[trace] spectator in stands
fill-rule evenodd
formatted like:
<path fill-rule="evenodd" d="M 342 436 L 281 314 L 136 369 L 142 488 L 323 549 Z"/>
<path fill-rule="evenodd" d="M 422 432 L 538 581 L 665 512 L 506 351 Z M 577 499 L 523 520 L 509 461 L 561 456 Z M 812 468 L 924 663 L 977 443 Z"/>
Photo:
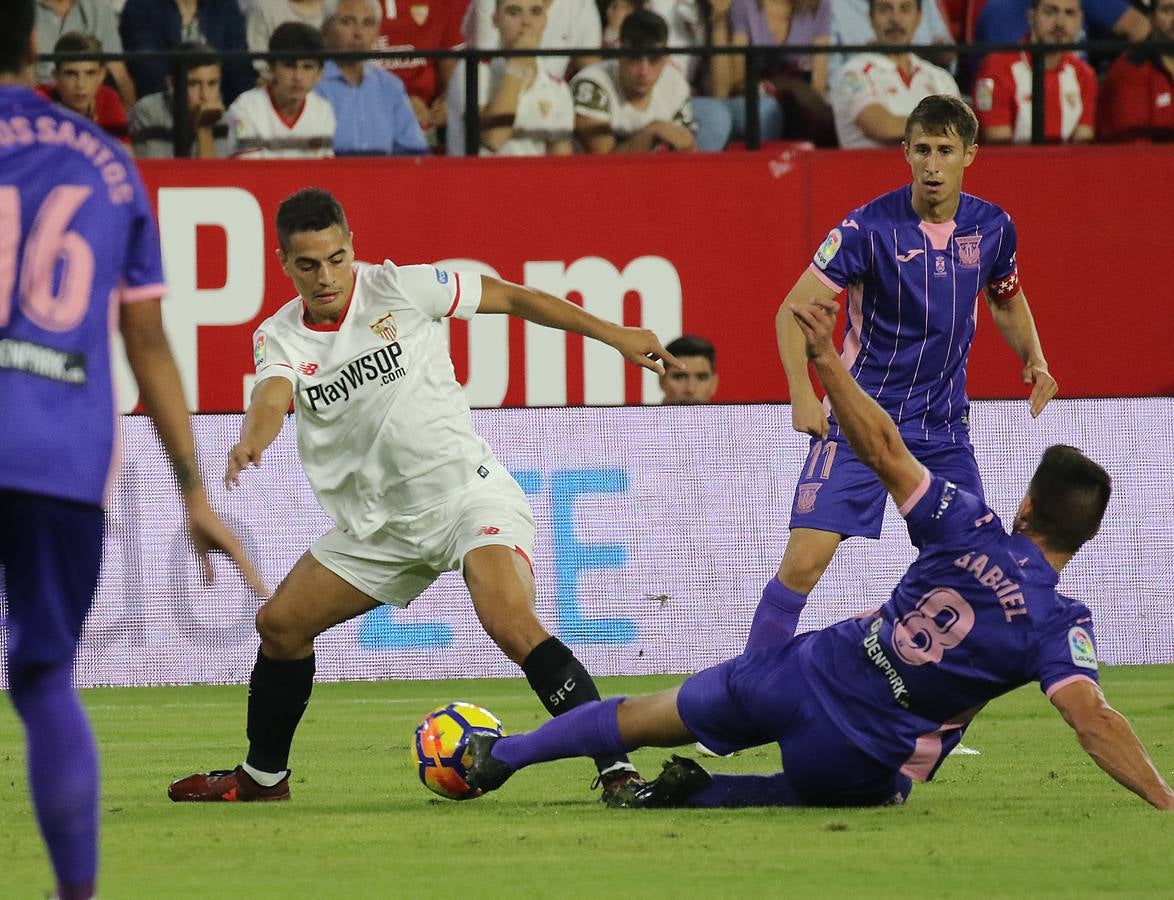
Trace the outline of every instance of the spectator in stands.
<path fill-rule="evenodd" d="M 326 0 L 254 0 L 246 15 L 246 38 L 248 49 L 256 53 L 266 52 L 271 34 L 280 25 L 288 21 L 302 22 L 316 28 L 323 28 L 327 13 L 326 8 Z M 262 60 L 255 60 L 253 66 L 259 72 L 267 74 L 267 68 Z"/>
<path fill-rule="evenodd" d="M 607 60 L 591 65 L 576 75 L 572 81 L 575 110 L 575 135 L 589 153 L 640 152 L 662 147 L 682 151 L 695 149 L 690 89 L 682 73 L 669 65 L 664 49 L 667 42 L 667 25 L 660 16 L 648 10 L 640 10 L 628 16 L 621 27 L 621 47 L 645 51 L 641 56 Z"/>
<path fill-rule="evenodd" d="M 594 49 L 602 46 L 602 22 L 594 0 L 547 0 L 547 22 L 540 49 Z M 492 50 L 498 47 L 498 31 L 492 23 L 496 0 L 471 0 L 462 27 L 468 44 L 479 49 Z M 541 64 L 552 75 L 565 79 L 573 73 L 597 62 L 599 58 L 592 53 L 573 57 L 542 57 Z"/>
<path fill-rule="evenodd" d="M 773 116 L 763 123 L 763 137 L 769 139 L 786 134 L 792 137 L 810 139 L 823 146 L 835 145 L 833 116 L 828 100 L 828 55 L 799 55 L 779 53 L 759 60 L 759 72 L 769 93 L 776 98 L 781 109 L 781 118 Z M 732 0 L 730 11 L 731 43 L 736 46 L 754 45 L 783 47 L 788 46 L 825 45 L 830 42 L 831 0 Z M 742 95 L 746 76 L 745 60 L 741 57 L 733 57 L 731 91 L 736 95 Z M 744 132 L 744 123 L 735 122 L 735 133 Z M 780 134 L 773 133 L 778 120 Z"/>
<path fill-rule="evenodd" d="M 935 93 L 959 97 L 958 86 L 949 72 L 907 51 L 902 53 L 865 53 L 852 55 L 838 73 L 832 88 L 832 104 L 840 146 L 846 148 L 878 147 L 900 143 L 904 139 L 906 118 L 922 99 Z M 870 0 L 870 16 L 878 44 L 909 46 L 921 18 L 923 0 Z"/>
<path fill-rule="evenodd" d="M 335 115 L 334 151 L 336 155 L 415 155 L 429 153 L 429 148 L 400 79 L 373 62 L 358 60 L 340 61 L 328 60 L 315 91 L 331 103 Z M 328 16 L 324 35 L 326 46 L 332 50 L 359 52 L 370 50 L 378 34 L 382 9 L 380 0 L 332 0 L 333 11 Z"/>
<path fill-rule="evenodd" d="M 78 33 L 94 36 L 107 52 L 117 53 L 123 50 L 118 28 L 118 18 L 108 0 L 38 0 L 36 7 L 35 33 L 37 50 L 43 53 L 67 33 Z M 119 60 L 105 64 L 106 71 L 113 80 L 125 109 L 132 107 L 138 96 L 126 65 Z M 36 66 L 36 79 L 39 84 L 53 82 L 54 63 L 42 62 Z"/>
<path fill-rule="evenodd" d="M 1146 40 L 1150 27 L 1149 19 L 1126 0 L 1082 0 L 1082 13 L 1091 37 L 1102 38 L 1116 36 L 1135 41 Z M 1033 0 L 986 0 L 976 21 L 975 40 L 979 42 L 1019 42 L 1029 35 L 1028 16 L 1033 6 Z"/>
<path fill-rule="evenodd" d="M 190 56 L 187 78 L 187 96 L 186 109 L 190 117 L 193 138 L 190 156 L 200 158 L 222 158 L 228 155 L 227 124 L 224 120 L 224 106 L 221 94 L 221 63 L 207 44 L 186 42 L 177 49 Z M 135 156 L 141 158 L 168 158 L 174 156 L 174 120 L 173 116 L 174 86 L 170 73 L 166 78 L 166 91 L 144 96 L 131 111 L 129 129 Z"/>
<path fill-rule="evenodd" d="M 981 129 L 981 139 L 988 143 L 1023 143 L 1031 141 L 1032 97 L 1031 59 L 1023 51 L 988 55 L 982 62 L 975 85 L 975 106 Z M 1093 139 L 1097 89 L 1096 75 L 1089 65 L 1071 52 L 1056 52 L 1045 55 L 1045 136 L 1048 141 L 1085 142 Z M 1028 16 L 1032 43 L 1069 43 L 1075 41 L 1081 29 L 1082 13 L 1079 0 L 1034 0 Z"/>
<path fill-rule="evenodd" d="M 53 53 L 77 54 L 77 57 L 55 63 L 53 71 L 53 84 L 39 86 L 36 90 L 39 94 L 94 122 L 110 134 L 125 144 L 129 144 L 126 111 L 116 90 L 103 83 L 107 73 L 106 66 L 96 59 L 86 58 L 85 54 L 103 53 L 103 47 L 95 35 L 76 32 L 68 32 L 59 38 L 53 46 Z"/>
<path fill-rule="evenodd" d="M 374 50 L 459 50 L 466 44 L 460 26 L 468 0 L 382 0 L 385 10 Z M 444 126 L 447 116 L 447 83 L 456 64 L 456 59 L 433 60 L 421 58 L 382 59 L 382 65 L 402 80 L 419 123 L 430 144 L 439 142 L 438 130 Z"/>
<path fill-rule="evenodd" d="M 288 52 L 306 52 L 306 58 L 272 57 L 269 62 L 273 81 L 267 86 L 254 88 L 240 95 L 227 110 L 230 150 L 231 156 L 253 159 L 333 157 L 334 116 L 330 102 L 312 91 L 322 74 L 322 61 L 318 55 L 325 47 L 320 31 L 303 23 L 287 22 L 275 29 L 268 48 L 271 53 Z"/>
<path fill-rule="evenodd" d="M 1174 52 L 1162 52 L 1142 46 L 1124 54 L 1113 63 L 1102 85 L 1099 107 L 1098 137 L 1108 141 L 1128 141 L 1139 140 L 1174 141 Z M 1154 0 L 1151 12 L 1151 39 L 1155 41 L 1174 41 L 1174 0 Z"/>
<path fill-rule="evenodd" d="M 875 42 L 869 0 L 831 0 L 832 15 L 831 26 L 831 43 L 838 45 L 864 45 Z M 926 0 L 923 4 L 920 21 L 909 43 L 913 45 L 942 45 L 943 51 L 933 56 L 930 61 L 941 67 L 952 67 L 954 55 L 948 48 L 952 48 L 954 40 L 938 0 Z M 836 75 L 848 58 L 846 54 L 833 54 L 829 61 L 829 80 L 834 81 Z"/>
<path fill-rule="evenodd" d="M 543 68 L 536 57 L 495 57 L 489 62 L 480 62 L 478 85 L 479 93 L 481 155 L 528 156 L 551 154 L 571 154 L 575 112 L 571 94 L 567 84 Z M 539 45 L 548 20 L 545 0 L 498 0 L 493 22 L 500 32 L 499 46 L 505 49 L 536 49 Z M 463 117 L 465 105 L 464 62 L 460 60 L 449 82 L 447 145 L 448 155 L 463 155 L 465 135 Z"/>
<path fill-rule="evenodd" d="M 668 405 L 709 403 L 718 389 L 718 375 L 716 371 L 716 353 L 714 345 L 706 338 L 686 334 L 666 344 L 666 350 L 684 365 L 684 369 L 670 369 L 658 379 L 664 395 L 662 403 Z"/>
<path fill-rule="evenodd" d="M 243 17 L 235 0 L 127 0 L 121 15 L 120 30 L 123 44 L 127 51 L 161 51 L 177 49 L 184 42 L 202 42 L 221 53 L 247 49 Z M 230 58 L 223 61 L 222 93 L 229 103 L 255 83 L 255 73 L 247 58 Z M 133 62 L 130 67 L 139 93 L 143 95 L 164 91 L 169 65 L 168 60 L 160 58 Z"/>

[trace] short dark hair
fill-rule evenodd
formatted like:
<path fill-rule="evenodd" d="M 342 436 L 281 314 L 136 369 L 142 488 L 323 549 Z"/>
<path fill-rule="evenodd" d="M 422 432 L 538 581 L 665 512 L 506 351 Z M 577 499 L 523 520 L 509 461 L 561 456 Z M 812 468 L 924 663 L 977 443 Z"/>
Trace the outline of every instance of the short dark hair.
<path fill-rule="evenodd" d="M 221 60 L 214 49 L 206 43 L 195 41 L 185 41 L 178 45 L 175 52 L 184 55 L 184 60 L 189 69 L 213 65 L 222 67 Z"/>
<path fill-rule="evenodd" d="M 875 4 L 879 0 L 868 0 L 868 12 L 870 16 L 873 11 Z M 923 10 L 923 0 L 916 0 L 916 6 L 919 11 Z"/>
<path fill-rule="evenodd" d="M 1025 517 L 1027 530 L 1044 539 L 1049 549 L 1059 552 L 1074 553 L 1097 533 L 1111 494 L 1111 478 L 1103 468 L 1074 447 L 1059 444 L 1047 447 L 1029 485 L 1027 495 L 1031 502 L 1031 512 Z"/>
<path fill-rule="evenodd" d="M 322 34 L 317 28 L 301 22 L 284 22 L 275 29 L 269 39 L 268 48 L 270 52 L 308 52 L 317 64 L 322 65 L 322 58 L 314 55 L 324 50 L 325 45 Z M 295 62 L 294 58 L 286 57 L 282 59 L 270 59 L 271 64 L 282 62 L 289 64 Z"/>
<path fill-rule="evenodd" d="M 626 16 L 620 29 L 620 46 L 625 48 L 651 50 L 663 47 L 668 43 L 668 29 L 665 20 L 658 14 L 648 9 L 639 9 Z"/>
<path fill-rule="evenodd" d="M 21 75 L 28 60 L 29 46 L 34 27 L 36 14 L 36 0 L 0 0 L 0 18 L 4 23 L 4 27 L 0 29 L 0 73 Z"/>
<path fill-rule="evenodd" d="M 665 348 L 670 354 L 676 357 L 705 357 L 709 362 L 711 367 L 716 371 L 716 351 L 714 345 L 708 340 L 697 335 L 685 334 L 668 343 Z"/>
<path fill-rule="evenodd" d="M 84 54 L 102 53 L 103 46 L 100 40 L 93 34 L 71 31 L 60 36 L 53 47 L 53 53 L 65 53 L 78 55 L 78 61 L 83 61 L 88 59 Z M 56 64 L 57 66 L 75 60 L 59 60 Z"/>
<path fill-rule="evenodd" d="M 913 127 L 918 124 L 926 134 L 938 136 L 947 136 L 952 133 L 961 139 L 964 148 L 974 145 L 977 137 L 978 123 L 973 112 L 967 104 L 958 98 L 942 94 L 934 94 L 923 98 L 908 117 L 905 125 L 904 138 L 907 143 L 910 139 Z"/>
<path fill-rule="evenodd" d="M 284 199 L 278 206 L 275 222 L 280 246 L 283 251 L 288 250 L 288 239 L 293 234 L 308 231 L 321 231 L 338 224 L 345 236 L 349 231 L 345 213 L 337 200 L 328 192 L 316 187 L 309 187 L 300 190 Z"/>

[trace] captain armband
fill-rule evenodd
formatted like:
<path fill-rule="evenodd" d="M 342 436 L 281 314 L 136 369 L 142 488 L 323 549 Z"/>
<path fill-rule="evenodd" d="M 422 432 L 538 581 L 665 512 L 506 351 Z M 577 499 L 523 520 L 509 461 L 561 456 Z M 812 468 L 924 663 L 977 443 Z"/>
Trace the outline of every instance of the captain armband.
<path fill-rule="evenodd" d="M 989 281 L 986 287 L 989 296 L 995 303 L 1004 304 L 1020 293 L 1021 287 L 1017 268 L 1014 268 L 1008 275 L 1000 279 Z"/>

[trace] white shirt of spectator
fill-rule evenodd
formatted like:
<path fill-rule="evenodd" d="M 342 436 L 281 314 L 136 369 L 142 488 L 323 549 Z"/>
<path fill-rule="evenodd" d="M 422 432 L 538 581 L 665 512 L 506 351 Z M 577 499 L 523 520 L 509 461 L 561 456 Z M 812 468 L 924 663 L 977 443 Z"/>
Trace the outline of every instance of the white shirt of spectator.
<path fill-rule="evenodd" d="M 330 103 L 316 93 L 309 93 L 297 118 L 290 122 L 282 118 L 273 103 L 268 88 L 258 87 L 240 94 L 226 112 L 230 153 L 234 157 L 254 159 L 333 157 L 333 137 L 335 129 L 335 117 Z"/>
<path fill-rule="evenodd" d="M 1070 61 L 1064 59 L 1057 71 L 1060 102 L 1060 128 L 1061 140 L 1066 142 L 1070 140 L 1084 113 L 1084 99 L 1077 71 Z M 1016 114 L 1012 139 L 1014 143 L 1030 143 L 1032 131 L 1032 75 L 1030 62 L 1026 54 L 1011 63 L 1010 70 L 1014 85 Z M 990 111 L 993 100 L 993 84 L 990 78 L 978 78 L 975 83 L 975 107 L 982 112 Z"/>
<path fill-rule="evenodd" d="M 512 137 L 495 153 L 482 145 L 480 152 L 481 156 L 545 156 L 549 144 L 573 139 L 574 109 L 568 84 L 539 67 L 535 78 L 519 95 Z M 446 137 L 447 154 L 451 156 L 464 155 L 465 130 L 463 116 L 465 107 L 464 62 L 460 61 L 454 71 L 448 85 L 448 117 Z M 488 63 L 480 63 L 478 72 L 479 108 L 486 106 L 505 77 L 509 61 L 503 58 L 497 58 Z"/>
<path fill-rule="evenodd" d="M 832 87 L 832 104 L 837 134 L 841 148 L 863 148 L 887 146 L 866 136 L 856 121 L 860 113 L 869 106 L 878 104 L 894 115 L 906 118 L 921 100 L 932 94 L 945 94 L 956 97 L 961 96 L 956 81 L 949 72 L 917 57 L 912 57 L 913 67 L 907 83 L 894 59 L 886 55 L 874 53 L 852 55 L 837 74 Z"/>
<path fill-rule="evenodd" d="M 430 509 L 481 477 L 477 469 L 493 458 L 489 446 L 474 432 L 469 406 L 456 379 L 448 349 L 446 317 L 470 319 L 481 305 L 481 276 L 420 265 L 399 267 L 389 260 L 380 265 L 357 263 L 354 292 L 337 329 L 317 330 L 304 323 L 302 298 L 295 298 L 262 323 L 253 336 L 257 381 L 278 375 L 293 384 L 298 449 L 303 468 L 321 506 L 343 532 L 363 540 L 394 517 L 411 516 Z"/>
<path fill-rule="evenodd" d="M 671 65 L 666 65 L 652 90 L 650 100 L 646 108 L 638 109 L 623 98 L 619 86 L 619 59 L 611 59 L 589 66 L 581 71 L 572 79 L 571 86 L 576 115 L 608 122 L 617 141 L 624 141 L 652 122 L 673 122 L 692 129 L 694 125 L 690 88 L 683 74 Z"/>
<path fill-rule="evenodd" d="M 594 49 L 602 46 L 602 24 L 599 12 L 594 0 L 550 0 L 547 10 L 547 23 L 540 45 L 542 49 Z M 500 48 L 500 38 L 498 30 L 492 21 L 497 0 L 471 0 L 462 25 L 462 30 L 470 47 L 489 50 Z M 571 57 L 544 57 L 539 62 L 550 74 L 560 78 L 565 78 Z"/>
<path fill-rule="evenodd" d="M 831 43 L 842 45 L 858 44 L 863 45 L 875 42 L 876 36 L 869 14 L 868 0 L 831 0 L 832 6 L 831 29 Z M 938 0 L 923 0 L 921 8 L 922 16 L 910 42 L 914 45 L 931 44 L 953 45 L 954 41 Z M 829 72 L 832 78 L 846 62 L 850 55 L 837 53 L 830 55 Z"/>
<path fill-rule="evenodd" d="M 668 28 L 668 46 L 674 47 L 683 46 L 692 47 L 704 45 L 704 28 L 701 15 L 696 0 L 651 0 L 649 8 L 664 19 Z M 672 64 L 686 75 L 686 79 L 692 84 L 696 76 L 700 63 L 700 57 L 696 55 L 674 54 L 671 58 Z"/>

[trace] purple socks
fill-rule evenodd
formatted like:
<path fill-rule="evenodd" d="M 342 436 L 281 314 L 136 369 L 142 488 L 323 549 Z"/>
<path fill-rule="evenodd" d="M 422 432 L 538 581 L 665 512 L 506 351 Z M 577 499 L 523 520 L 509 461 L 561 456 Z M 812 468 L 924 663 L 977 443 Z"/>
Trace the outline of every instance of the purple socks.
<path fill-rule="evenodd" d="M 761 807 L 772 806 L 798 806 L 803 805 L 785 773 L 780 772 L 770 775 L 736 775 L 714 774 L 710 785 L 689 797 L 687 806 L 703 808 Z"/>
<path fill-rule="evenodd" d="M 493 745 L 492 756 L 516 771 L 533 763 L 581 756 L 585 757 L 620 756 L 627 750 L 620 737 L 617 715 L 617 709 L 623 697 L 614 697 L 606 700 L 589 702 L 561 714 L 528 733 L 503 737 Z"/>
<path fill-rule="evenodd" d="M 800 614 L 808 598 L 784 586 L 776 577 L 772 577 L 764 589 L 753 619 L 744 652 L 782 646 L 794 636 Z"/>
<path fill-rule="evenodd" d="M 72 682 L 72 662 L 10 670 L 11 700 L 26 729 L 29 782 L 35 813 L 58 880 L 58 896 L 64 900 L 92 897 L 96 877 L 97 855 L 99 774 L 97 754 L 92 732 Z"/>

